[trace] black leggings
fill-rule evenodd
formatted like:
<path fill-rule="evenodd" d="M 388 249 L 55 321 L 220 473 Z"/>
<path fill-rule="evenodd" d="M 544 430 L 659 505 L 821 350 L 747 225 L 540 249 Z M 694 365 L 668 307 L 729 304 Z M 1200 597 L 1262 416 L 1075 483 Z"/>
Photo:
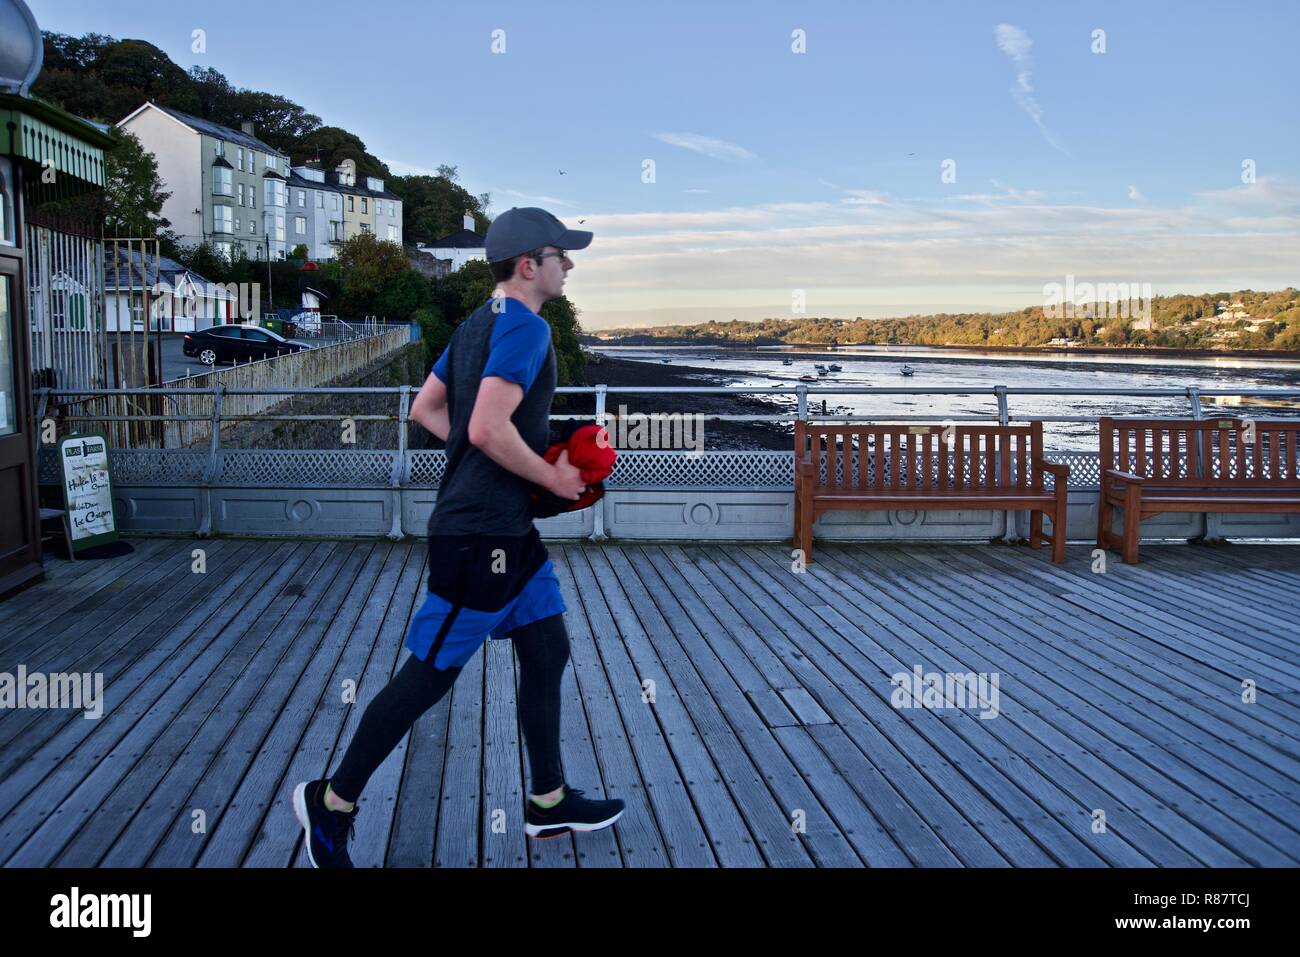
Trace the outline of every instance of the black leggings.
<path fill-rule="evenodd" d="M 569 658 L 569 642 L 562 614 L 556 614 L 509 632 L 520 662 L 518 710 L 529 761 L 533 794 L 547 794 L 564 784 L 560 758 L 561 675 Z M 411 655 L 396 675 L 371 701 L 331 783 L 334 793 L 344 801 L 356 802 L 370 777 L 420 717 L 442 698 L 459 677 L 462 667 L 435 668 L 432 653 L 423 661 Z"/>

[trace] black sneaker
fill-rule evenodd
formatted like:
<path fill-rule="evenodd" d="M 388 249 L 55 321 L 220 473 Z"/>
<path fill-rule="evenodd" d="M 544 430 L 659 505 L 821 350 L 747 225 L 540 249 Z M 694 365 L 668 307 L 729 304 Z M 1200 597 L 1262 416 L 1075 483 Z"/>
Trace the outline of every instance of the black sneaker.
<path fill-rule="evenodd" d="M 573 788 L 565 784 L 563 798 L 551 808 L 542 808 L 530 798 L 526 798 L 525 831 L 530 838 L 545 838 L 554 837 L 573 831 L 595 831 L 612 825 L 623 813 L 625 805 L 621 799 L 593 800 L 585 798 L 581 789 Z"/>
<path fill-rule="evenodd" d="M 334 811 L 324 807 L 323 798 L 328 779 L 298 783 L 293 794 L 294 812 L 304 829 L 304 841 L 311 864 L 317 868 L 354 868 L 347 849 L 348 840 L 354 834 L 355 820 L 360 808 L 354 806 L 351 812 Z"/>

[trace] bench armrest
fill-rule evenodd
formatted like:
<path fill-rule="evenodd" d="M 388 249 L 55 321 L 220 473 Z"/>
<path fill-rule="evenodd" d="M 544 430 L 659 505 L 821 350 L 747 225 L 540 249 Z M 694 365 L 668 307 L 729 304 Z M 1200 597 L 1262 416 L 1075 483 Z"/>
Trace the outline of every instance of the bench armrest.
<path fill-rule="evenodd" d="M 1146 480 L 1146 479 L 1135 474 L 1112 468 L 1103 470 L 1103 479 L 1108 479 L 1114 482 L 1133 484 L 1140 487 Z"/>
<path fill-rule="evenodd" d="M 1069 469 L 1068 465 L 1053 462 L 1044 459 L 1040 459 L 1035 463 L 1035 467 L 1039 470 L 1053 474 L 1056 479 L 1064 481 L 1068 479 L 1068 475 Z"/>

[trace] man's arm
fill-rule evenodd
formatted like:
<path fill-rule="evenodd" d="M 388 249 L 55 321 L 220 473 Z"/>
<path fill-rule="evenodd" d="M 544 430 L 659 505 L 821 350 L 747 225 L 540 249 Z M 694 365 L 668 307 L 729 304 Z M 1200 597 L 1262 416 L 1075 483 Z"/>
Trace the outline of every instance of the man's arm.
<path fill-rule="evenodd" d="M 447 402 L 447 392 L 445 384 L 436 374 L 431 372 L 413 402 L 409 412 L 409 417 L 445 442 L 448 436 L 450 427 Z"/>
<path fill-rule="evenodd" d="M 563 455 L 555 466 L 529 448 L 510 419 L 525 393 L 519 384 L 498 376 L 486 376 L 481 379 L 475 404 L 468 426 L 468 436 L 471 443 L 504 468 L 561 496 L 576 500 L 585 486 L 576 467 L 567 463 L 567 455 Z"/>

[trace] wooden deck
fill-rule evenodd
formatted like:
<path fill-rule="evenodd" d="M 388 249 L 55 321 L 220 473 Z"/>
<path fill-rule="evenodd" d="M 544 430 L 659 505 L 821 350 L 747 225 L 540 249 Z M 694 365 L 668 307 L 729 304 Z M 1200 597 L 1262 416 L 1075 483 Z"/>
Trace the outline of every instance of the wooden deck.
<path fill-rule="evenodd" d="M 818 545 L 817 563 L 795 575 L 782 544 L 550 544 L 569 607 L 572 665 L 566 672 L 563 759 L 570 784 L 625 799 L 629 808 L 615 829 L 530 843 L 522 834 L 525 759 L 515 710 L 516 666 L 510 641 L 491 642 L 372 778 L 361 804 L 352 854 L 358 865 L 523 867 L 1297 865 L 1300 861 L 1300 549 L 1286 546 L 1143 546 L 1143 564 L 1092 573 L 1089 547 L 1072 545 L 1063 567 L 1022 546 Z M 9 866 L 307 866 L 289 800 L 292 784 L 334 768 L 367 703 L 399 665 L 407 623 L 422 599 L 427 547 L 422 543 L 134 539 L 135 554 L 104 562 L 51 562 L 48 581 L 0 605 L 0 672 L 103 672 L 106 707 L 97 721 L 70 710 L 0 710 L 0 861 Z M 975 709 L 901 709 L 891 706 L 892 673 L 928 671 L 999 674 L 999 717 L 981 720 Z M 207 548 L 207 574 L 191 572 L 191 549 Z M 1242 703 L 1242 681 L 1256 682 L 1258 701 Z M 357 705 L 342 703 L 347 681 L 357 682 Z M 645 680 L 655 681 L 653 704 L 642 700 Z"/>

